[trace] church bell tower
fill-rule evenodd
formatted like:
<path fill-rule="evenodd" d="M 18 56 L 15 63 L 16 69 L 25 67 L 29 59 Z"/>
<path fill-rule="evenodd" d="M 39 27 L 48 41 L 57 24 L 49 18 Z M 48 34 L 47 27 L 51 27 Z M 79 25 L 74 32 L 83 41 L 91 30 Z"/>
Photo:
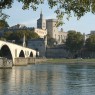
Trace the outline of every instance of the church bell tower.
<path fill-rule="evenodd" d="M 41 9 L 40 17 L 37 21 L 37 28 L 45 30 L 46 28 L 46 21 L 43 17 L 43 14 Z"/>

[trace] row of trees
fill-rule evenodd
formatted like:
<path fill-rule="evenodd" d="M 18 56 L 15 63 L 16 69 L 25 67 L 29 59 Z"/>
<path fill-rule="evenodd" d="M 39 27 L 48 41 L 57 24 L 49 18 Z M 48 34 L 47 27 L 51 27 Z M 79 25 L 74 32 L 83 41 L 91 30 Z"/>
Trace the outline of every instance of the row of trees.
<path fill-rule="evenodd" d="M 27 39 L 28 40 L 32 38 L 39 38 L 39 35 L 36 33 L 35 33 L 31 30 L 32 31 L 28 30 L 17 30 L 19 31 L 13 31 L 15 32 L 11 31 L 4 32 L 4 33 L 2 37 L 0 37 L 1 40 L 10 40 L 10 41 L 14 40 L 17 44 L 21 44 L 22 42 L 23 37 L 25 34 L 26 40 L 27 43 Z M 8 24 L 7 21 L 4 20 L 0 20 L 0 29 L 2 29 L 10 26 Z"/>
<path fill-rule="evenodd" d="M 0 37 L 1 40 L 7 40 L 11 41 L 13 40 L 16 42 L 14 43 L 21 44 L 22 44 L 22 40 L 25 34 L 26 40 L 27 43 L 27 39 L 28 40 L 32 38 L 39 38 L 39 35 L 31 30 L 32 31 L 28 30 L 19 30 L 17 31 L 12 32 L 14 31 L 8 31 L 3 33 L 3 36 Z M 0 29 L 2 29 L 10 26 L 8 24 L 7 21 L 4 20 L 0 20 Z"/>
<path fill-rule="evenodd" d="M 0 22 L 0 30 L 2 28 L 9 27 L 8 23 L 7 22 L 7 21 L 1 19 Z"/>
<path fill-rule="evenodd" d="M 22 44 L 22 41 L 24 40 L 22 40 L 25 34 L 26 43 L 27 41 L 28 40 L 32 38 L 39 38 L 39 35 L 36 33 L 32 31 L 28 30 L 19 30 L 14 32 L 12 31 L 10 31 L 4 32 L 3 37 L 2 35 L 1 40 L 7 40 L 11 41 L 14 40 L 16 42 L 14 43 L 21 44 Z"/>
<path fill-rule="evenodd" d="M 66 47 L 69 51 L 73 53 L 74 52 L 76 52 L 82 48 L 84 43 L 84 34 L 83 36 L 80 32 L 72 31 L 68 31 L 68 35 L 66 41 Z"/>
<path fill-rule="evenodd" d="M 89 36 L 89 39 L 88 37 L 85 43 L 85 45 L 89 51 L 95 51 L 95 34 L 93 34 Z"/>
<path fill-rule="evenodd" d="M 85 35 L 81 34 L 80 32 L 72 31 L 68 31 L 68 36 L 66 40 L 66 49 L 68 50 L 74 55 L 79 52 L 82 51 L 95 51 L 95 34 L 91 35 L 86 39 L 85 40 Z"/>

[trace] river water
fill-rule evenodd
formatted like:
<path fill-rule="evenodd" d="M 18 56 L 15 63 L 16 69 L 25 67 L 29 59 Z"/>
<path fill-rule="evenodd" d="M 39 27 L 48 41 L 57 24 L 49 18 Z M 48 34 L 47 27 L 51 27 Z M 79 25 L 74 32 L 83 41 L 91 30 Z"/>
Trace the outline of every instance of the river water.
<path fill-rule="evenodd" d="M 17 66 L 12 68 L 13 69 L 0 69 L 0 95 L 95 95 L 95 66 L 91 65 L 75 65 L 51 64 L 35 64 L 37 65 L 20 66 L 22 67 Z"/>

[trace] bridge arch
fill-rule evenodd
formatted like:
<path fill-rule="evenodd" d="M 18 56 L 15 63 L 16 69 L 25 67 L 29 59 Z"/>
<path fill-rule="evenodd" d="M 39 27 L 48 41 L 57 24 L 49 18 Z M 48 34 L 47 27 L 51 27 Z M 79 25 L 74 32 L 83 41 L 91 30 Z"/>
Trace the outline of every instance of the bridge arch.
<path fill-rule="evenodd" d="M 22 49 L 19 54 L 19 57 L 25 57 L 24 51 Z"/>
<path fill-rule="evenodd" d="M 34 53 L 30 52 L 30 57 L 33 57 L 33 54 Z"/>
<path fill-rule="evenodd" d="M 8 45 L 2 45 L 0 52 L 0 56 L 3 57 L 8 58 L 6 59 L 11 59 L 12 61 L 13 57 L 11 51 Z"/>

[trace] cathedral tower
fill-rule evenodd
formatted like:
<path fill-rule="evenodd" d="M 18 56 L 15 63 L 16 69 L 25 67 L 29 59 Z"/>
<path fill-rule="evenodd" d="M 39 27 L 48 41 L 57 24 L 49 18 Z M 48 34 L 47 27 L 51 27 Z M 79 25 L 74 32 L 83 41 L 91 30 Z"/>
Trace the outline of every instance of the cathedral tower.
<path fill-rule="evenodd" d="M 43 17 L 42 11 L 41 9 L 40 17 L 37 21 L 37 28 L 45 30 L 46 28 L 46 21 Z"/>

